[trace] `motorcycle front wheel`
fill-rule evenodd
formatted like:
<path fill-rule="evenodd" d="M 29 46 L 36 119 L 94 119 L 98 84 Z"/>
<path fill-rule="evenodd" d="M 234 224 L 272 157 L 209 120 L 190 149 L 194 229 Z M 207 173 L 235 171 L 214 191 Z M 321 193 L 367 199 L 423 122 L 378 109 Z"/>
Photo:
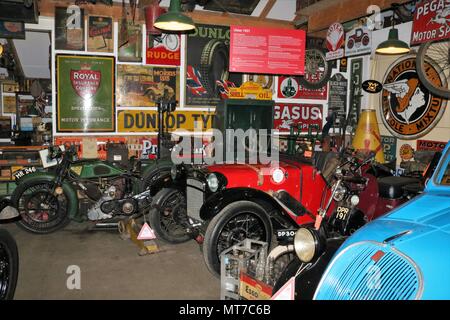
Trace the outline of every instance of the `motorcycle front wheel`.
<path fill-rule="evenodd" d="M 183 243 L 193 238 L 186 232 L 187 227 L 182 224 L 187 224 L 186 199 L 183 193 L 175 188 L 168 191 L 164 189 L 157 193 L 153 199 L 153 204 L 159 204 L 150 210 L 149 217 L 149 222 L 157 237 L 159 239 L 170 244 L 174 244 Z"/>
<path fill-rule="evenodd" d="M 19 264 L 18 252 L 16 243 L 13 237 L 6 230 L 0 229 L 0 300 L 9 300 L 13 299 L 17 282 L 18 274 Z"/>
<path fill-rule="evenodd" d="M 247 201 L 237 201 L 227 206 L 217 215 L 212 219 L 208 225 L 205 235 L 203 246 L 204 261 L 209 271 L 216 276 L 220 277 L 220 254 L 224 251 L 244 240 L 248 239 L 266 242 L 270 245 L 273 229 L 269 216 L 261 206 L 253 202 Z"/>
<path fill-rule="evenodd" d="M 40 234 L 46 234 L 54 232 L 64 227 L 71 221 L 68 212 L 68 206 L 69 202 L 68 197 L 63 193 L 58 195 L 54 190 L 54 183 L 47 181 L 28 181 L 18 185 L 11 197 L 11 201 L 14 206 L 19 212 L 21 219 L 16 223 L 19 227 L 29 232 Z"/>

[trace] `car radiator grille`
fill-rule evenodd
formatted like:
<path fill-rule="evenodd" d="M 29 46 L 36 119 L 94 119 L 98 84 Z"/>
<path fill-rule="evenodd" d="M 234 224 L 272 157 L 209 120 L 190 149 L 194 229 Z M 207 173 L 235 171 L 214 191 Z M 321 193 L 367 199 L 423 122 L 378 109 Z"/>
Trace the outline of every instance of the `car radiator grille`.
<path fill-rule="evenodd" d="M 197 220 L 201 220 L 200 215 L 200 210 L 204 202 L 204 185 L 201 181 L 193 179 L 187 179 L 187 188 L 186 192 L 187 198 L 187 212 L 189 216 Z"/>
<path fill-rule="evenodd" d="M 334 262 L 321 281 L 317 290 L 315 298 L 321 300 L 410 300 L 420 298 L 422 291 L 422 277 L 420 272 L 410 259 L 396 250 L 375 242 L 362 242 L 353 245 L 345 249 Z"/>

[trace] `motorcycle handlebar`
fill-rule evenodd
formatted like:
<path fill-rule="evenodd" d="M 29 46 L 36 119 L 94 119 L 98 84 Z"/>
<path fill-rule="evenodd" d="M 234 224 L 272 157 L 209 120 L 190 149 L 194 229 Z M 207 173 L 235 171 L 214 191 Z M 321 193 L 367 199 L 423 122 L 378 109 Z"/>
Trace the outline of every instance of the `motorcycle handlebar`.
<path fill-rule="evenodd" d="M 346 176 L 342 178 L 342 179 L 347 182 L 359 184 L 365 184 L 367 181 L 367 179 L 363 177 L 355 176 Z"/>

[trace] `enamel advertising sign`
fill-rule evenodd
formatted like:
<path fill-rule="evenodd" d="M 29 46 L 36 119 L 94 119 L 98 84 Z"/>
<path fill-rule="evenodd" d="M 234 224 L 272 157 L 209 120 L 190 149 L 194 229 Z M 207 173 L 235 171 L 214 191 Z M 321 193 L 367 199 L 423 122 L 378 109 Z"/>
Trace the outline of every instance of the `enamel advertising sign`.
<path fill-rule="evenodd" d="M 383 121 L 387 129 L 396 137 L 407 140 L 416 139 L 423 136 L 427 133 L 438 123 L 442 116 L 447 102 L 445 99 L 431 94 L 418 78 L 416 67 L 415 55 L 408 55 L 397 60 L 388 70 L 385 76 L 381 98 L 382 114 Z M 426 62 L 425 67 L 429 79 L 434 79 L 438 85 L 442 86 L 446 82 L 445 78 L 441 78 L 439 72 L 430 64 Z"/>
<path fill-rule="evenodd" d="M 147 43 L 149 45 L 146 50 L 146 64 L 159 65 L 180 66 L 180 48 L 181 40 L 180 35 L 174 34 L 166 34 L 164 33 L 159 36 L 155 35 L 149 35 Z"/>
<path fill-rule="evenodd" d="M 275 105 L 274 110 L 274 129 L 285 132 L 289 132 L 291 126 L 294 125 L 302 124 L 302 131 L 307 133 L 309 125 L 313 124 L 319 126 L 319 128 L 322 128 L 323 116 L 323 105 L 305 104 L 286 104 L 280 103 Z"/>
<path fill-rule="evenodd" d="M 342 58 L 344 55 L 344 49 L 340 47 L 342 47 L 345 41 L 345 36 L 344 27 L 339 23 L 333 23 L 329 28 L 327 33 L 326 44 L 328 50 L 330 51 L 326 53 L 326 61 Z"/>
<path fill-rule="evenodd" d="M 365 54 L 371 52 L 371 32 L 365 25 L 360 27 L 356 28 L 347 33 L 346 38 L 345 56 L 352 56 Z"/>
<path fill-rule="evenodd" d="M 112 132 L 115 128 L 115 93 L 114 86 L 115 64 L 114 57 L 96 56 L 83 56 L 57 55 L 56 59 L 57 73 L 57 128 L 59 132 Z"/>
<path fill-rule="evenodd" d="M 450 38 L 450 1 L 446 0 L 428 0 L 416 4 L 415 12 L 411 36 L 411 45 L 417 45 L 426 42 Z"/>

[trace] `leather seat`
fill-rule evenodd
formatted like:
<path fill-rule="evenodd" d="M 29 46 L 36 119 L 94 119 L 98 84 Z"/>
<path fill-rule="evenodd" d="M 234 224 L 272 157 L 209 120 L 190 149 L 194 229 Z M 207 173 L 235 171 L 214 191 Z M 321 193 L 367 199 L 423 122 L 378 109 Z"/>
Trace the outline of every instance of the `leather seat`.
<path fill-rule="evenodd" d="M 401 197 L 404 195 L 404 191 L 403 187 L 410 184 L 416 184 L 420 182 L 420 179 L 407 177 L 400 177 L 391 176 L 378 179 L 379 192 L 380 197 L 385 198 L 392 199 L 396 199 Z"/>

